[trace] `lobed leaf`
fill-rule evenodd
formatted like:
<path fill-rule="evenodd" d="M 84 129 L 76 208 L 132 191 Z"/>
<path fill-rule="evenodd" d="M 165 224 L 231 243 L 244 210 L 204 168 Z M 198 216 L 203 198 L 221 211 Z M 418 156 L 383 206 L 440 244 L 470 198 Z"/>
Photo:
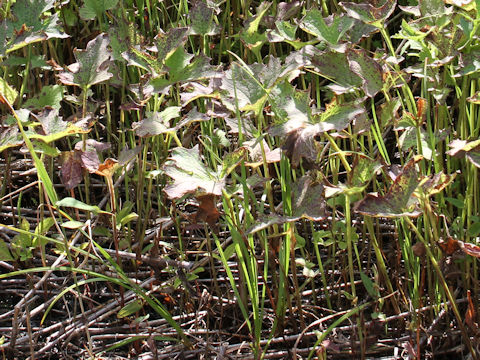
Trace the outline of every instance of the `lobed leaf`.
<path fill-rule="evenodd" d="M 407 162 L 385 196 L 369 194 L 355 206 L 355 211 L 362 214 L 377 217 L 391 217 L 410 216 L 414 217 L 420 215 L 418 210 L 411 211 L 410 207 L 412 204 L 412 196 L 420 182 L 418 178 L 418 173 L 415 165 L 423 158 L 419 156 L 414 158 Z"/>
<path fill-rule="evenodd" d="M 87 88 L 91 86 L 108 80 L 114 75 L 107 71 L 110 64 L 111 51 L 108 49 L 109 39 L 105 33 L 99 35 L 94 39 L 88 42 L 86 49 L 84 50 L 75 49 L 74 52 L 77 63 L 71 64 L 69 67 L 67 72 L 60 73 L 58 76 L 61 82 L 67 85 L 72 85 Z"/>
<path fill-rule="evenodd" d="M 164 166 L 164 170 L 167 175 L 173 179 L 173 182 L 165 187 L 164 191 L 170 199 L 177 199 L 182 197 L 187 194 L 197 193 L 195 192 L 217 195 L 222 195 L 222 190 L 225 186 L 225 179 L 220 177 L 218 173 L 205 166 L 201 159 L 198 145 L 191 149 L 179 148 L 173 149 L 171 156 Z"/>
<path fill-rule="evenodd" d="M 382 26 L 386 19 L 392 14 L 395 9 L 396 5 L 396 0 L 385 0 L 375 1 L 369 0 L 371 1 L 358 3 L 346 2 L 341 2 L 338 4 L 344 8 L 348 16 L 362 21 L 368 24 L 378 27 Z"/>

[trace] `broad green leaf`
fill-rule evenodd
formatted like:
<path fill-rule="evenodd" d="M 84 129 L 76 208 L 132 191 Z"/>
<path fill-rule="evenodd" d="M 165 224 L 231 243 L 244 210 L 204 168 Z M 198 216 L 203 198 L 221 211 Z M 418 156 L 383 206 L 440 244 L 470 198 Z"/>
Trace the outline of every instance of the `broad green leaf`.
<path fill-rule="evenodd" d="M 35 230 L 35 235 L 41 235 L 45 236 L 47 234 L 51 227 L 55 225 L 55 219 L 54 219 L 50 217 L 46 217 L 41 221 L 39 223 L 36 227 Z M 44 239 L 40 240 L 40 237 L 36 236 L 33 238 L 32 245 L 35 246 L 39 246 L 41 241 L 45 245 L 48 241 Z"/>
<path fill-rule="evenodd" d="M 40 110 L 48 106 L 58 110 L 61 107 L 60 103 L 63 99 L 64 87 L 60 85 L 48 85 L 43 87 L 39 94 L 34 97 L 29 99 L 25 102 L 23 106 L 30 109 L 36 110 Z"/>
<path fill-rule="evenodd" d="M 267 33 L 267 37 L 270 42 L 277 42 L 286 41 L 295 42 L 296 40 L 296 32 L 299 25 L 294 25 L 288 21 L 275 21 L 275 28 Z"/>
<path fill-rule="evenodd" d="M 470 237 L 477 237 L 480 233 L 480 222 L 475 222 L 477 223 L 473 223 L 468 229 L 467 232 Z"/>
<path fill-rule="evenodd" d="M 325 41 L 332 45 L 335 45 L 339 42 L 354 23 L 354 19 L 344 16 L 334 16 L 332 15 L 325 19 L 324 19 L 321 11 L 317 9 L 311 9 L 300 22 L 299 25 L 303 30 L 317 37 L 321 40 Z"/>
<path fill-rule="evenodd" d="M 107 34 L 101 34 L 89 42 L 85 50 L 74 49 L 74 52 L 77 62 L 69 66 L 69 71 L 58 74 L 60 81 L 67 85 L 75 85 L 86 89 L 92 85 L 100 83 L 110 79 L 113 75 L 107 71 L 110 64 L 110 57 L 111 53 L 108 49 L 109 41 Z"/>
<path fill-rule="evenodd" d="M 213 18 L 214 13 L 214 9 L 208 6 L 205 2 L 201 1 L 197 1 L 194 5 L 189 11 L 190 25 L 191 25 L 190 32 L 191 35 L 214 35 L 219 33 L 219 28 L 215 22 Z"/>
<path fill-rule="evenodd" d="M 157 61 L 159 65 L 163 65 L 164 61 L 178 48 L 182 46 L 186 40 L 189 28 L 185 27 L 171 28 L 166 34 L 161 34 L 156 38 L 157 56 Z"/>
<path fill-rule="evenodd" d="M 292 185 L 292 217 L 289 217 L 290 220 L 305 218 L 312 221 L 320 221 L 325 219 L 327 215 L 326 210 L 326 202 L 323 193 L 323 184 L 316 182 L 308 175 L 304 175 Z"/>
<path fill-rule="evenodd" d="M 5 40 L 3 47 L 0 39 L 0 54 L 14 51 L 31 43 L 50 39 L 51 38 L 65 38 L 69 36 L 63 32 L 60 23 L 58 13 L 54 11 L 48 15 L 44 13 L 54 8 L 55 0 L 18 0 L 13 5 L 11 10 L 13 15 L 14 20 L 5 19 L 0 25 L 0 37 Z"/>
<path fill-rule="evenodd" d="M 82 19 L 87 20 L 92 20 L 101 16 L 102 16 L 105 11 L 112 9 L 117 6 L 118 0 L 84 0 L 84 4 L 79 10 L 79 14 Z"/>
<path fill-rule="evenodd" d="M 170 199 L 177 199 L 182 197 L 187 194 L 196 193 L 196 192 L 217 195 L 221 195 L 225 185 L 225 179 L 221 177 L 217 171 L 212 170 L 205 165 L 200 156 L 198 146 L 191 149 L 179 148 L 173 149 L 171 157 L 164 166 L 164 170 L 167 175 L 173 179 L 172 183 L 165 187 L 164 191 Z"/>
<path fill-rule="evenodd" d="M 251 70 L 233 62 L 230 69 L 225 72 L 225 75 L 222 79 L 221 89 L 226 91 L 230 99 L 223 98 L 225 104 L 231 108 L 231 110 L 235 110 L 235 105 L 238 104 L 239 110 L 245 110 L 247 106 L 254 107 L 259 103 L 264 101 L 266 94 L 265 88 L 258 81 Z"/>
<path fill-rule="evenodd" d="M 71 197 L 67 197 L 65 198 L 60 200 L 55 203 L 55 206 L 60 207 L 69 207 L 81 210 L 93 212 L 94 214 L 103 213 L 107 213 L 109 212 L 102 211 L 98 206 L 94 205 L 90 205 L 86 204 L 81 201 Z"/>
<path fill-rule="evenodd" d="M 377 217 L 393 217 L 410 216 L 414 217 L 420 215 L 419 211 L 410 209 L 414 202 L 412 196 L 420 182 L 416 168 L 416 163 L 420 161 L 422 157 L 415 157 L 410 160 L 403 168 L 401 172 L 396 178 L 394 182 L 385 196 L 381 196 L 372 194 L 366 194 L 368 195 L 355 206 L 355 211 L 362 214 Z"/>
<path fill-rule="evenodd" d="M 366 23 L 377 27 L 381 27 L 387 18 L 392 14 L 395 9 L 396 5 L 396 0 L 381 0 L 377 2 L 360 2 L 362 3 L 343 2 L 339 3 L 345 10 L 348 16 L 362 21 Z"/>
<path fill-rule="evenodd" d="M 352 50 L 347 51 L 347 57 L 350 69 L 362 79 L 362 87 L 366 95 L 370 97 L 373 97 L 382 89 L 384 84 L 383 79 L 382 68 L 375 60 L 368 56 L 365 50 L 356 50 L 352 49 Z"/>
<path fill-rule="evenodd" d="M 0 78 L 0 93 L 7 99 L 10 104 L 14 103 L 18 96 L 18 92 L 12 87 L 7 83 L 7 81 L 2 78 Z"/>
<path fill-rule="evenodd" d="M 237 149 L 233 152 L 229 153 L 224 156 L 222 164 L 222 168 L 219 177 L 223 178 L 228 175 L 244 160 L 245 160 L 246 154 L 246 149 L 242 147 L 242 148 Z"/>
<path fill-rule="evenodd" d="M 348 180 L 347 182 L 349 186 L 353 186 L 360 187 L 367 185 L 375 175 L 382 167 L 381 163 L 379 161 L 371 159 L 362 154 L 357 154 L 353 162 L 351 171 L 348 175 Z"/>
<path fill-rule="evenodd" d="M 206 79 L 218 76 L 217 68 L 209 64 L 211 59 L 202 54 L 196 56 L 186 53 L 183 48 L 178 48 L 175 52 L 171 54 L 165 62 L 165 71 L 168 72 L 168 77 L 157 77 L 150 80 L 148 84 L 153 87 L 153 92 L 162 92 L 170 86 L 176 83 Z"/>
<path fill-rule="evenodd" d="M 251 234 L 263 230 L 273 225 L 278 225 L 297 221 L 301 219 L 307 219 L 313 221 L 320 221 L 325 219 L 327 215 L 326 210 L 326 202 L 323 193 L 323 184 L 313 180 L 310 175 L 304 175 L 293 184 L 292 189 L 292 204 L 291 215 L 285 215 L 271 214 L 260 217 L 252 227 L 247 230 L 247 234 Z"/>

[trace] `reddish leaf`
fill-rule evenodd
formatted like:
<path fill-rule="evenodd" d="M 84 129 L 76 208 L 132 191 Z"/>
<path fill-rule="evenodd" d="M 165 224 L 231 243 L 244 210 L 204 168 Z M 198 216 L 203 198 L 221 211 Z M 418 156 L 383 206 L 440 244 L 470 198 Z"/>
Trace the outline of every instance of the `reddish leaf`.
<path fill-rule="evenodd" d="M 118 165 L 118 161 L 114 159 L 110 158 L 108 158 L 101 164 L 100 164 L 96 172 L 95 173 L 102 176 L 107 177 L 112 177 Z"/>
<path fill-rule="evenodd" d="M 439 246 L 446 255 L 451 255 L 456 251 L 460 249 L 459 241 L 449 236 L 446 240 L 442 240 L 438 242 Z"/>
<path fill-rule="evenodd" d="M 466 243 L 462 241 L 458 240 L 457 241 L 461 249 L 467 254 L 474 257 L 479 258 L 480 258 L 480 246 L 470 243 Z"/>
<path fill-rule="evenodd" d="M 75 151 L 70 151 L 62 153 L 62 163 L 60 173 L 60 178 L 62 183 L 67 190 L 71 189 L 80 184 L 83 178 L 83 171 L 82 160 L 79 152 Z"/>
<path fill-rule="evenodd" d="M 471 296 L 471 291 L 467 289 L 468 308 L 465 314 L 465 322 L 470 329 L 474 332 L 478 334 L 479 332 L 479 326 L 476 320 L 477 320 L 476 308 L 473 303 Z"/>
<path fill-rule="evenodd" d="M 196 213 L 194 214 L 193 218 L 195 223 L 206 222 L 209 226 L 213 227 L 216 225 L 217 221 L 220 216 L 220 212 L 218 210 L 216 206 L 216 196 L 212 194 L 204 194 L 196 197 L 199 202 L 198 209 Z"/>

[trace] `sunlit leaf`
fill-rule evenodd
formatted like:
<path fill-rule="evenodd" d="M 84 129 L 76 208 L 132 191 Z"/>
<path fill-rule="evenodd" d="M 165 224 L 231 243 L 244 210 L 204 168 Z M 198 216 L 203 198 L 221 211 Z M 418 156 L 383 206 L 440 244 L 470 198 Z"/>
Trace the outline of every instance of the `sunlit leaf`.
<path fill-rule="evenodd" d="M 319 144 L 314 138 L 319 134 L 333 130 L 340 131 L 344 129 L 355 120 L 365 117 L 365 109 L 359 105 L 351 104 L 345 104 L 339 105 L 335 101 L 328 105 L 326 111 L 314 116 L 312 114 L 312 110 L 309 105 L 309 99 L 307 94 L 299 91 L 294 91 L 289 83 L 279 89 L 278 98 L 272 98 L 272 108 L 280 118 L 276 123 L 269 131 L 270 135 L 283 137 L 285 141 L 281 149 L 285 150 L 287 157 L 291 158 L 293 167 L 298 166 L 301 158 L 305 158 L 311 161 L 315 161 L 319 152 Z"/>
<path fill-rule="evenodd" d="M 136 299 L 129 303 L 119 310 L 117 314 L 117 318 L 121 319 L 131 315 L 142 309 L 144 305 L 144 301 L 141 299 Z"/>
<path fill-rule="evenodd" d="M 320 183 L 313 180 L 311 176 L 307 174 L 302 177 L 295 182 L 292 187 L 292 203 L 291 216 L 272 214 L 261 216 L 251 228 L 247 230 L 247 233 L 251 234 L 265 229 L 272 225 L 278 225 L 290 222 L 295 222 L 301 219 L 307 219 L 313 221 L 320 221 L 325 219 L 327 215 L 326 210 L 326 202 L 323 193 L 323 185 Z"/>
<path fill-rule="evenodd" d="M 171 157 L 164 166 L 164 170 L 167 175 L 173 179 L 173 182 L 164 188 L 165 192 L 170 199 L 177 199 L 182 197 L 187 194 L 197 193 L 195 192 L 217 195 L 222 195 L 222 190 L 225 186 L 225 180 L 221 178 L 219 173 L 207 167 L 203 162 L 200 156 L 198 146 L 191 149 L 179 148 L 173 149 Z"/>
<path fill-rule="evenodd" d="M 456 174 L 446 174 L 441 172 L 430 176 L 427 180 L 422 183 L 422 190 L 426 196 L 431 196 L 439 193 L 454 181 Z"/>
<path fill-rule="evenodd" d="M 304 175 L 293 184 L 292 189 L 292 218 L 288 217 L 291 221 L 305 218 L 314 221 L 320 221 L 326 218 L 327 215 L 326 210 L 326 202 L 323 193 L 323 185 L 313 180 L 310 175 Z"/>
<path fill-rule="evenodd" d="M 175 131 L 175 129 L 170 127 L 169 121 L 180 116 L 181 107 L 176 106 L 172 106 L 165 109 L 161 112 L 147 113 L 147 117 L 139 122 L 134 122 L 132 125 L 133 130 L 136 132 L 137 136 L 143 137 L 159 135 L 160 134 Z"/>
<path fill-rule="evenodd" d="M 446 152 L 448 155 L 457 157 L 459 158 L 464 156 L 474 165 L 480 169 L 480 139 L 469 142 L 462 140 L 457 139 L 452 141 L 449 145 L 452 149 Z"/>
<path fill-rule="evenodd" d="M 5 242 L 4 240 L 0 239 L 0 261 L 14 261 L 15 259 L 12 254 L 8 246 Z"/>
<path fill-rule="evenodd" d="M 110 57 L 111 53 L 108 48 L 109 42 L 109 37 L 105 34 L 100 34 L 94 39 L 88 42 L 85 50 L 75 49 L 74 52 L 77 62 L 68 67 L 69 72 L 63 72 L 58 75 L 61 82 L 67 85 L 73 85 L 81 87 L 86 87 L 103 82 L 111 78 L 113 75 L 107 71 L 110 64 Z"/>
<path fill-rule="evenodd" d="M 106 213 L 97 206 L 95 205 L 88 205 L 81 201 L 71 197 L 67 197 L 65 198 L 60 200 L 56 202 L 55 206 L 60 207 L 69 207 L 74 208 L 80 210 L 93 212 L 95 214 L 102 213 Z"/>
<path fill-rule="evenodd" d="M 257 167 L 261 166 L 265 163 L 273 163 L 281 161 L 281 149 L 277 148 L 272 151 L 264 139 L 257 139 L 244 142 L 243 145 L 248 148 L 249 156 L 252 161 L 244 164 L 251 167 Z M 263 146 L 263 152 L 261 151 Z M 260 140 L 262 143 L 261 145 Z"/>
<path fill-rule="evenodd" d="M 355 186 L 360 187 L 364 186 L 369 183 L 378 171 L 382 168 L 382 164 L 378 161 L 369 158 L 364 155 L 357 155 L 354 160 L 352 165 L 352 169 L 348 175 L 348 180 L 347 182 L 349 186 Z"/>
<path fill-rule="evenodd" d="M 12 87 L 8 84 L 6 80 L 2 78 L 0 78 L 0 94 L 2 94 L 10 104 L 13 104 L 18 96 L 18 92 Z M 2 102 L 0 99 L 0 103 Z"/>
<path fill-rule="evenodd" d="M 161 34 L 157 36 L 156 41 L 157 52 L 158 56 L 157 61 L 162 64 L 169 55 L 170 55 L 186 41 L 187 36 L 189 28 L 185 27 L 171 28 L 166 34 Z"/>
<path fill-rule="evenodd" d="M 381 196 L 372 194 L 366 194 L 368 195 L 355 206 L 355 211 L 362 214 L 377 217 L 419 216 L 420 212 L 416 210 L 411 211 L 412 201 L 412 196 L 420 182 L 416 168 L 416 163 L 420 161 L 422 157 L 417 157 L 411 159 L 403 168 L 401 172 L 396 178 L 394 182 L 385 196 Z"/>
<path fill-rule="evenodd" d="M 86 225 L 82 222 L 81 221 L 71 220 L 70 221 L 66 221 L 61 224 L 62 227 L 65 228 L 73 230 L 79 229 Z"/>
<path fill-rule="evenodd" d="M 317 9 L 310 9 L 299 24 L 300 28 L 309 33 L 330 44 L 335 45 L 342 39 L 344 35 L 350 28 L 354 22 L 352 18 L 345 16 L 334 16 L 332 15 L 324 19 L 321 11 Z"/>
<path fill-rule="evenodd" d="M 97 171 L 95 171 L 95 174 L 111 178 L 119 166 L 117 160 L 111 158 L 107 158 L 104 162 L 99 165 Z"/>

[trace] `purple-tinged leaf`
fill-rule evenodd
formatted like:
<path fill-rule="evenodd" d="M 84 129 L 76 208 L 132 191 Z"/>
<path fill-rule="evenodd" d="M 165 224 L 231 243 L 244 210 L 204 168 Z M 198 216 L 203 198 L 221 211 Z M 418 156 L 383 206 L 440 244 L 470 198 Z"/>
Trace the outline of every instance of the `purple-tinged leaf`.
<path fill-rule="evenodd" d="M 191 26 L 190 31 L 190 35 L 214 35 L 219 33 L 219 27 L 215 22 L 213 18 L 214 13 L 214 9 L 208 6 L 207 4 L 200 0 L 199 0 L 194 3 L 194 5 L 189 11 L 189 15 Z"/>
<path fill-rule="evenodd" d="M 412 196 L 420 182 L 416 168 L 416 164 L 423 158 L 419 156 L 410 160 L 403 168 L 401 172 L 396 178 L 394 182 L 385 196 L 381 196 L 374 194 L 369 194 L 355 206 L 355 211 L 362 214 L 377 217 L 391 217 L 410 216 L 414 217 L 420 215 L 420 211 L 410 209 L 414 202 Z"/>
<path fill-rule="evenodd" d="M 323 186 L 321 183 L 317 183 L 308 175 L 304 175 L 293 184 L 292 189 L 292 214 L 291 221 L 305 218 L 314 221 L 320 221 L 325 219 L 327 215 L 326 212 L 326 203 L 325 198 L 323 195 Z"/>
<path fill-rule="evenodd" d="M 362 87 L 366 95 L 373 98 L 383 87 L 383 75 L 381 66 L 373 59 L 367 55 L 366 51 L 362 49 L 363 50 L 351 50 L 347 51 L 347 57 L 350 69 L 362 79 Z"/>
<path fill-rule="evenodd" d="M 446 152 L 448 155 L 457 157 L 459 158 L 464 156 L 474 165 L 480 169 L 480 139 L 474 141 L 468 142 L 464 140 L 457 140 L 452 141 L 449 145 L 452 149 Z"/>
<path fill-rule="evenodd" d="M 254 226 L 247 230 L 248 235 L 265 229 L 272 225 L 278 225 L 291 222 L 295 222 L 303 219 L 307 219 L 313 221 L 322 221 L 327 217 L 326 208 L 326 202 L 323 193 L 323 185 L 314 181 L 309 175 L 305 175 L 293 184 L 292 193 L 292 216 L 288 216 L 275 214 L 264 215 L 260 217 Z"/>
<path fill-rule="evenodd" d="M 424 182 L 421 187 L 424 194 L 428 196 L 431 196 L 439 193 L 445 188 L 452 183 L 456 176 L 456 174 L 446 174 L 441 172 L 436 174 L 432 175 Z"/>
<path fill-rule="evenodd" d="M 337 94 L 341 94 L 349 92 L 362 86 L 363 82 L 361 78 L 351 70 L 346 54 L 328 50 L 313 56 L 311 60 L 314 66 L 316 71 L 326 78 L 333 81 L 336 84 L 329 85 L 328 87 Z"/>
<path fill-rule="evenodd" d="M 62 161 L 60 173 L 60 178 L 62 183 L 65 187 L 68 190 L 72 189 L 79 184 L 80 184 L 83 179 L 83 169 L 82 160 L 79 152 L 75 151 L 70 151 L 62 153 Z"/>
<path fill-rule="evenodd" d="M 177 48 L 181 47 L 186 40 L 188 34 L 189 28 L 185 27 L 171 28 L 166 34 L 161 34 L 156 37 L 156 48 L 158 52 L 157 55 L 157 59 L 156 59 L 159 64 L 163 64 L 167 57 L 173 53 Z"/>
<path fill-rule="evenodd" d="M 248 149 L 250 161 L 244 165 L 252 167 L 257 167 L 261 166 L 265 163 L 273 163 L 281 161 L 281 149 L 279 148 L 271 150 L 267 143 L 264 139 L 260 140 L 259 139 L 252 140 L 246 141 L 242 144 Z M 261 150 L 263 145 L 263 151 Z M 263 143 L 261 145 L 260 141 Z"/>

